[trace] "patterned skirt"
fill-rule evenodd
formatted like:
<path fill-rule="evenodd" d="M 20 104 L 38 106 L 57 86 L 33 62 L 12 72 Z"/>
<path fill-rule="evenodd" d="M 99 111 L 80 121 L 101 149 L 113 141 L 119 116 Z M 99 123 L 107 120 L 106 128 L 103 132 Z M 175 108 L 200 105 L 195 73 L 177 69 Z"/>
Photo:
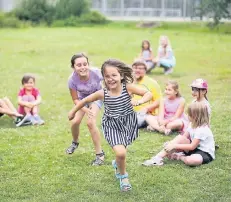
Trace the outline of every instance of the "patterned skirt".
<path fill-rule="evenodd" d="M 102 128 L 104 135 L 105 138 L 111 147 L 115 146 L 116 145 L 123 145 L 126 147 L 132 143 L 138 136 L 138 125 L 137 116 L 135 112 L 133 112 L 129 114 L 128 115 L 116 117 L 117 118 L 110 117 L 104 114 L 103 118 L 102 119 Z"/>

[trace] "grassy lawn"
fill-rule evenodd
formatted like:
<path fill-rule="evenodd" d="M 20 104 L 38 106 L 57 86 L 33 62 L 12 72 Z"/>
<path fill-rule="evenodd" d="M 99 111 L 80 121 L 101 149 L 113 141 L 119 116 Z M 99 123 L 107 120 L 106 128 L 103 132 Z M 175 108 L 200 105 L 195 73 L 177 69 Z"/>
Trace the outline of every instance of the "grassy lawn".
<path fill-rule="evenodd" d="M 203 32 L 188 32 L 184 30 L 169 30 L 141 29 L 117 27 L 90 27 L 86 28 L 39 28 L 17 29 L 0 29 L 0 76 L 1 80 L 0 97 L 7 96 L 16 104 L 17 94 L 23 74 L 30 72 L 35 74 L 37 78 L 37 85 L 40 89 L 43 97 L 40 113 L 46 122 L 45 126 L 16 128 L 10 119 L 4 116 L 0 120 L 0 201 L 124 201 L 211 201 L 231 201 L 231 96 L 230 92 L 231 82 L 231 35 Z M 103 138 L 103 147 L 106 153 L 106 165 L 99 167 L 93 167 L 89 165 L 94 156 L 94 151 L 92 142 L 84 119 L 81 128 L 80 147 L 72 156 L 65 155 L 65 150 L 71 142 L 71 135 L 67 115 L 72 106 L 67 85 L 67 78 L 71 72 L 70 63 L 71 56 L 78 51 L 88 53 L 91 64 L 98 67 L 107 59 L 111 57 L 120 59 L 130 64 L 140 51 L 141 42 L 144 38 L 150 40 L 154 51 L 156 51 L 160 34 L 165 34 L 169 36 L 177 59 L 177 65 L 172 76 L 164 76 L 161 69 L 154 70 L 150 76 L 157 80 L 163 91 L 165 82 L 169 79 L 174 79 L 179 82 L 182 94 L 189 104 L 192 99 L 189 85 L 194 78 L 203 77 L 209 82 L 209 90 L 208 97 L 212 107 L 212 116 L 211 127 L 217 143 L 221 147 L 216 153 L 216 160 L 209 164 L 196 168 L 190 168 L 179 162 L 166 160 L 163 167 L 142 168 L 141 163 L 159 151 L 165 141 L 172 139 L 174 135 L 167 137 L 141 130 L 140 136 L 128 150 L 127 167 L 133 188 L 130 193 L 121 193 L 119 189 L 119 182 L 115 179 L 110 160 L 115 159 L 111 149 Z M 99 116 L 98 126 L 101 128 Z"/>

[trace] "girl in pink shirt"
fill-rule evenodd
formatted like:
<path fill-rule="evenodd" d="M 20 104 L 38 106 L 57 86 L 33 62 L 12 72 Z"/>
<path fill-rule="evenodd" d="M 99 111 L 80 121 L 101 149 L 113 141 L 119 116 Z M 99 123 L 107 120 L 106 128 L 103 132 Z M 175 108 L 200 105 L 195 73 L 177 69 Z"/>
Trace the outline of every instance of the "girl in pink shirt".
<path fill-rule="evenodd" d="M 18 101 L 19 107 L 18 109 L 19 113 L 25 115 L 25 116 L 22 121 L 15 125 L 18 127 L 22 125 L 24 123 L 28 121 L 31 121 L 33 125 L 40 125 L 44 124 L 44 122 L 40 117 L 38 114 L 38 106 L 41 102 L 41 98 L 39 90 L 36 88 L 35 87 L 35 77 L 31 75 L 27 74 L 23 76 L 22 80 L 22 84 L 23 88 L 21 89 L 20 90 L 18 94 Z"/>
<path fill-rule="evenodd" d="M 184 130 L 188 123 L 187 117 L 184 113 L 185 104 L 185 100 L 180 94 L 178 84 L 176 81 L 169 81 L 166 86 L 165 91 L 165 97 L 160 102 L 159 112 L 158 116 L 154 116 L 150 115 L 146 117 L 146 120 L 148 124 L 149 124 L 148 129 L 155 130 L 166 135 L 169 135 L 172 131 L 173 130 L 177 130 L 179 131 Z"/>

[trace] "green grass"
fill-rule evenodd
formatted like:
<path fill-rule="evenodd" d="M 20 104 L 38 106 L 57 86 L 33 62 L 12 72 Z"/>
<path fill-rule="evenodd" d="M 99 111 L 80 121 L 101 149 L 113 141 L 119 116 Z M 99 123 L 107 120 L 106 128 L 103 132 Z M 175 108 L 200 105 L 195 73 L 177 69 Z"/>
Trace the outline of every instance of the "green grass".
<path fill-rule="evenodd" d="M 190 32 L 185 29 L 178 30 L 150 29 L 134 29 L 109 26 L 110 27 L 74 28 L 54 28 L 0 29 L 0 72 L 1 83 L 0 97 L 7 96 L 16 104 L 17 94 L 23 74 L 29 72 L 35 73 L 37 80 L 37 86 L 41 90 L 43 101 L 41 108 L 41 116 L 46 120 L 46 125 L 39 127 L 29 127 L 15 128 L 11 120 L 5 116 L 0 119 L 0 201 L 124 201 L 215 201 L 231 201 L 231 149 L 231 128 L 230 124 L 231 110 L 231 96 L 230 92 L 231 80 L 231 62 L 230 58 L 231 36 L 222 34 L 199 32 Z M 209 164 L 194 168 L 190 168 L 179 162 L 166 160 L 166 164 L 162 167 L 147 168 L 140 166 L 142 162 L 156 153 L 165 141 L 172 139 L 175 136 L 167 137 L 141 130 L 140 136 L 128 150 L 127 163 L 127 169 L 134 189 L 129 193 L 120 193 L 119 188 L 119 182 L 114 179 L 111 161 L 114 157 L 111 149 L 103 138 L 103 147 L 106 153 L 106 165 L 101 167 L 93 167 L 89 165 L 94 156 L 94 151 L 92 141 L 84 120 L 81 128 L 80 147 L 72 156 L 66 156 L 65 150 L 71 141 L 71 135 L 67 115 L 72 106 L 67 86 L 67 78 L 71 72 L 70 59 L 74 53 L 82 51 L 87 53 L 93 65 L 99 66 L 107 59 L 111 57 L 120 59 L 130 64 L 140 51 L 141 41 L 145 39 L 150 39 L 154 52 L 157 48 L 158 40 L 161 34 L 169 35 L 177 60 L 177 65 L 172 76 L 164 76 L 161 69 L 154 70 L 150 76 L 157 80 L 163 91 L 165 80 L 174 79 L 179 82 L 182 94 L 190 104 L 192 98 L 189 84 L 196 78 L 201 77 L 207 79 L 209 83 L 209 100 L 212 106 L 212 117 L 211 126 L 217 143 L 220 147 L 216 154 L 216 160 Z M 98 126 L 100 128 L 100 116 Z"/>

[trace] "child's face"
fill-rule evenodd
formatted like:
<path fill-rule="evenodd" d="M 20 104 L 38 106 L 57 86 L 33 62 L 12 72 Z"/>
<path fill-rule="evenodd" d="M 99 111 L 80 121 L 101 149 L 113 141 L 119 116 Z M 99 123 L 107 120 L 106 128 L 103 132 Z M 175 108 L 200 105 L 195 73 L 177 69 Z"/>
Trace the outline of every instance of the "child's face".
<path fill-rule="evenodd" d="M 84 57 L 80 57 L 82 58 L 76 58 L 74 64 L 74 68 L 76 72 L 80 77 L 84 77 L 88 76 L 89 72 L 89 66 L 86 58 Z"/>
<path fill-rule="evenodd" d="M 172 85 L 168 84 L 170 85 L 166 85 L 165 92 L 166 97 L 169 99 L 174 99 L 176 97 L 177 93 L 173 88 Z"/>
<path fill-rule="evenodd" d="M 204 98 L 205 94 L 206 94 L 206 90 L 197 88 L 196 87 L 192 87 L 191 92 L 192 90 L 192 95 L 194 99 L 199 100 L 203 98 Z"/>
<path fill-rule="evenodd" d="M 165 46 L 163 47 L 167 46 L 167 39 L 163 37 L 163 38 L 160 39 L 160 42 L 161 46 Z"/>
<path fill-rule="evenodd" d="M 146 72 L 145 67 L 142 65 L 136 65 L 138 66 L 134 66 L 132 67 L 134 76 L 136 80 L 140 80 L 141 79 L 145 76 Z"/>
<path fill-rule="evenodd" d="M 31 77 L 26 84 L 25 82 L 23 85 L 23 87 L 27 90 L 31 90 L 33 87 L 34 89 L 35 83 L 34 81 Z"/>
<path fill-rule="evenodd" d="M 120 74 L 117 68 L 112 66 L 108 66 L 105 68 L 104 75 L 104 79 L 107 86 L 110 90 L 113 89 L 115 89 L 119 87 L 121 83 L 121 81 L 123 78 Z"/>
<path fill-rule="evenodd" d="M 149 48 L 149 44 L 147 42 L 143 42 L 143 47 L 144 49 L 148 49 Z"/>

